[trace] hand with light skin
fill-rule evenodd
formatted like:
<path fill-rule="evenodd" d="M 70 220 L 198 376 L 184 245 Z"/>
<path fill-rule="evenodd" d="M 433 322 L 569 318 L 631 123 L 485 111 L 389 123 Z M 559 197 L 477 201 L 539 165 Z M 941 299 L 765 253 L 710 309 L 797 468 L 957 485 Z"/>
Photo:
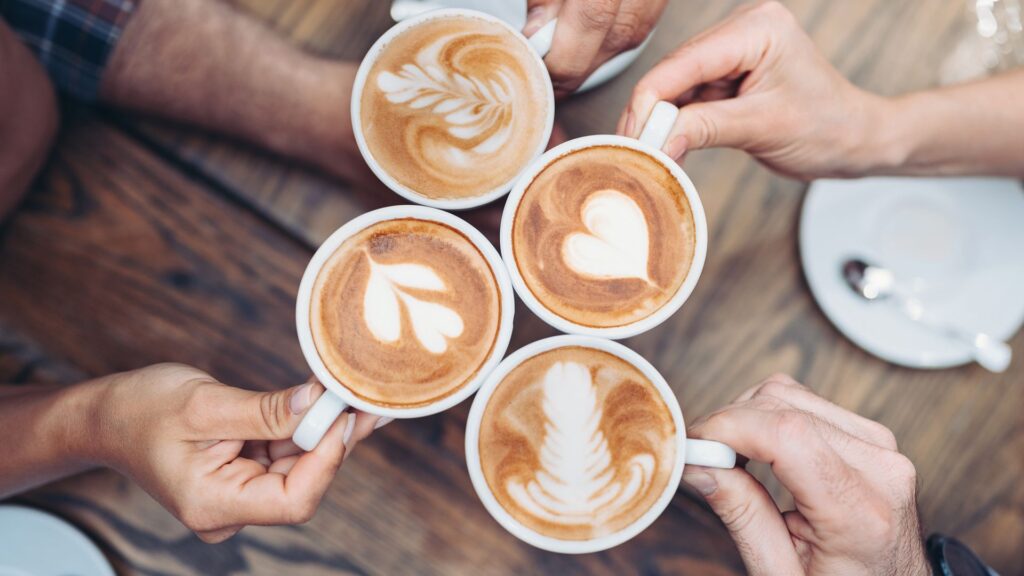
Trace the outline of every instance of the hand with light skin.
<path fill-rule="evenodd" d="M 640 79 L 619 122 L 618 133 L 637 137 L 656 102 L 664 99 L 682 107 L 663 151 L 679 160 L 689 150 L 718 147 L 740 148 L 780 174 L 801 179 L 888 174 L 935 175 L 970 174 L 1024 176 L 1024 164 L 1018 152 L 1024 148 L 1024 107 L 1019 105 L 1019 96 L 1024 90 L 1024 69 L 973 83 L 885 98 L 853 86 L 820 54 L 795 17 L 782 4 L 773 1 L 742 6 L 722 22 L 682 44 Z"/>
<path fill-rule="evenodd" d="M 253 392 L 224 385 L 198 369 L 178 364 L 160 364 L 63 388 L 37 386 L 13 388 L 0 387 L 0 437 L 5 438 L 5 458 L 0 463 L 0 497 L 95 466 L 108 466 L 128 475 L 206 543 L 225 541 L 247 525 L 301 524 L 311 519 L 344 460 L 380 423 L 377 417 L 359 413 L 344 413 L 312 452 L 303 452 L 289 440 L 305 413 L 325 389 L 315 382 L 276 392 Z"/>
<path fill-rule="evenodd" d="M 522 33 L 529 37 L 554 18 L 559 18 L 551 49 L 545 58 L 557 98 L 565 97 L 577 89 L 593 71 L 606 61 L 620 53 L 638 47 L 652 31 L 665 7 L 667 0 L 528 0 L 527 21 Z"/>
<path fill-rule="evenodd" d="M 916 475 L 913 464 L 899 452 L 893 433 L 883 426 L 828 402 L 786 375 L 775 375 L 740 395 L 733 403 L 695 423 L 688 431 L 688 436 L 724 442 L 751 460 L 769 463 L 776 478 L 793 496 L 796 509 L 781 513 L 766 489 L 743 468 L 714 469 L 691 466 L 684 470 L 684 480 L 701 493 L 732 535 L 750 575 L 823 575 L 834 576 L 876 574 L 903 576 L 932 574 L 923 548 L 915 499 Z"/>

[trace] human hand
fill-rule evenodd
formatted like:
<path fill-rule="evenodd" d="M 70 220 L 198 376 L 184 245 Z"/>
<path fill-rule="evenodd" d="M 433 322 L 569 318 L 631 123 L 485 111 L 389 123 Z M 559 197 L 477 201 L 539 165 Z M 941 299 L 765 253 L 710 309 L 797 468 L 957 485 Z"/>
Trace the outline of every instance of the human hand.
<path fill-rule="evenodd" d="M 304 414 L 325 389 L 315 382 L 276 392 L 253 392 L 226 386 L 200 370 L 179 364 L 162 364 L 109 377 L 98 395 L 99 449 L 97 460 L 127 474 L 205 542 L 214 543 L 228 539 L 246 525 L 300 524 L 310 520 L 341 464 L 358 442 L 372 432 L 379 418 L 363 414 L 343 414 L 313 451 L 304 453 L 289 440 Z"/>
<path fill-rule="evenodd" d="M 558 18 L 557 28 L 550 51 L 545 59 L 552 81 L 556 97 L 564 97 L 576 90 L 595 69 L 615 55 L 639 46 L 654 28 L 666 4 L 666 0 L 529 0 L 527 21 L 522 33 L 529 37 L 554 18 Z"/>
<path fill-rule="evenodd" d="M 731 147 L 747 151 L 768 167 L 784 175 L 804 179 L 826 176 L 851 176 L 865 173 L 879 163 L 895 164 L 887 143 L 871 139 L 880 133 L 889 101 L 861 90 L 846 80 L 818 51 L 793 15 L 777 1 L 742 6 L 724 21 L 684 43 L 641 78 L 619 122 L 619 133 L 637 137 L 657 101 L 665 99 L 682 107 L 665 147 L 666 153 L 679 160 L 689 150 L 716 147 Z"/>
<path fill-rule="evenodd" d="M 770 463 L 773 473 L 794 498 L 796 509 L 781 514 L 765 488 L 743 468 L 725 469 L 686 467 L 683 479 L 699 491 L 723 521 L 735 541 L 750 575 L 774 574 L 843 575 L 849 574 L 924 575 L 931 574 L 923 549 L 915 500 L 916 476 L 913 464 L 898 452 L 896 440 L 887 428 L 826 401 L 786 375 L 775 375 L 741 395 L 733 403 L 692 425 L 687 436 L 724 442 L 752 460 Z"/>

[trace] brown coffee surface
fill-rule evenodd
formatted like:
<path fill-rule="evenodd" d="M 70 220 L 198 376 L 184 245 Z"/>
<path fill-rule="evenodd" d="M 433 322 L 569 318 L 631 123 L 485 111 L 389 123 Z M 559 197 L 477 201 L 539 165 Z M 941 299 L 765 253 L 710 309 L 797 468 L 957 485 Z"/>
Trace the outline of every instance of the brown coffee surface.
<path fill-rule="evenodd" d="M 461 199 L 483 195 L 512 180 L 533 158 L 544 135 L 548 107 L 546 78 L 529 47 L 504 26 L 477 18 L 460 16 L 433 19 L 412 27 L 391 40 L 372 67 L 360 98 L 362 133 L 373 157 L 390 176 L 410 189 L 431 199 Z"/>
<path fill-rule="evenodd" d="M 665 166 L 645 153 L 619 146 L 595 146 L 571 152 L 551 162 L 529 183 L 516 212 L 511 234 L 515 263 L 529 291 L 551 312 L 577 324 L 600 328 L 622 326 L 641 320 L 665 305 L 677 292 L 687 276 L 694 257 L 696 240 L 693 212 L 682 187 Z"/>
<path fill-rule="evenodd" d="M 565 540 L 587 540 L 613 534 L 631 525 L 656 503 L 670 481 L 676 459 L 676 428 L 673 417 L 654 384 L 631 364 L 608 352 L 582 347 L 563 347 L 536 355 L 513 369 L 498 385 L 485 408 L 480 428 L 479 451 L 482 470 L 490 490 L 504 510 L 523 525 L 545 536 Z"/>
<path fill-rule="evenodd" d="M 431 404 L 460 390 L 473 379 L 491 354 L 498 336 L 501 312 L 500 290 L 485 256 L 459 231 L 437 222 L 406 218 L 376 223 L 344 241 L 324 265 L 314 283 L 309 319 L 315 347 L 328 370 L 341 384 L 361 398 L 378 406 L 408 408 Z"/>

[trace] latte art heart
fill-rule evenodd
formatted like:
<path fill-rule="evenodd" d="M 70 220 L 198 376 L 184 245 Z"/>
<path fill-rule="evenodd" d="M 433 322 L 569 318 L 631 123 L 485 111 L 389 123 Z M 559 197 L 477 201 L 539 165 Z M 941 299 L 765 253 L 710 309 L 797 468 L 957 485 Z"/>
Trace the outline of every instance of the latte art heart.
<path fill-rule="evenodd" d="M 577 325 L 599 328 L 623 327 L 644 319 L 669 303 L 683 284 L 689 272 L 696 251 L 696 234 L 693 214 L 684 189 L 668 168 L 646 153 L 623 146 L 595 145 L 566 153 L 551 160 L 526 187 L 515 212 L 511 228 L 513 262 L 528 290 L 546 310 Z"/>
<path fill-rule="evenodd" d="M 512 369 L 500 382 L 489 399 L 480 423 L 479 452 L 481 469 L 489 488 L 501 507 L 523 525 L 542 534 L 565 540 L 587 540 L 621 531 L 642 516 L 664 492 L 675 464 L 676 450 L 675 423 L 669 410 L 651 381 L 633 365 L 606 351 L 568 345 L 533 356 Z"/>
<path fill-rule="evenodd" d="M 530 47 L 519 36 L 498 23 L 467 16 L 449 16 L 418 23 L 390 39 L 370 69 L 360 99 L 360 131 L 375 162 L 395 181 L 415 193 L 431 199 L 465 199 L 486 195 L 507 185 L 542 150 L 550 108 L 550 86 L 543 67 Z"/>
<path fill-rule="evenodd" d="M 569 267 L 580 274 L 601 278 L 637 278 L 647 281 L 648 250 L 650 241 L 646 219 L 636 202 L 620 192 L 613 190 L 600 190 L 587 198 L 582 209 L 581 219 L 588 232 L 584 233 L 574 233 L 566 237 L 563 247 L 563 257 Z"/>

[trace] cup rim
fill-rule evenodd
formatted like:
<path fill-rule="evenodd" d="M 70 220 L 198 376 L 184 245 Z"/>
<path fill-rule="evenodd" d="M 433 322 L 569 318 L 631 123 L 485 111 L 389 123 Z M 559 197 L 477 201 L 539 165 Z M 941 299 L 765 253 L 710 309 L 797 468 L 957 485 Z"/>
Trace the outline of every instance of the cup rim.
<path fill-rule="evenodd" d="M 476 10 L 453 8 L 431 10 L 397 23 L 376 40 L 361 61 L 354 81 L 350 106 L 352 128 L 358 148 L 364 160 L 377 178 L 391 190 L 410 201 L 422 205 L 447 210 L 465 210 L 489 203 L 508 193 L 523 172 L 544 152 L 553 130 L 555 105 L 553 87 L 545 64 L 523 34 L 498 18 Z M 468 198 L 442 199 L 429 198 L 402 184 L 393 177 L 376 161 L 362 133 L 361 118 L 361 98 L 369 73 L 381 53 L 392 40 L 407 30 L 428 21 L 453 16 L 475 18 L 499 25 L 513 34 L 526 48 L 543 76 L 542 80 L 548 105 L 543 133 L 529 162 L 506 182 L 488 192 Z"/>
<path fill-rule="evenodd" d="M 654 366 L 639 354 L 620 343 L 605 339 L 579 335 L 558 335 L 530 343 L 511 354 L 490 374 L 474 398 L 466 425 L 465 446 L 467 466 L 474 489 L 489 513 L 502 527 L 521 540 L 538 548 L 557 553 L 580 554 L 606 550 L 628 541 L 649 527 L 665 510 L 674 496 L 680 483 L 686 459 L 686 426 L 678 400 L 666 381 Z M 652 382 L 670 411 L 676 426 L 676 457 L 669 480 L 662 493 L 651 507 L 631 524 L 614 533 L 590 540 L 564 540 L 544 535 L 524 525 L 509 514 L 495 498 L 482 471 L 479 455 L 479 430 L 483 415 L 493 393 L 510 371 L 530 358 L 544 352 L 570 346 L 579 346 L 605 351 L 628 362 L 638 369 Z"/>
<path fill-rule="evenodd" d="M 635 139 L 617 135 L 592 135 L 569 140 L 549 150 L 536 160 L 523 172 L 507 198 L 500 223 L 500 249 L 515 291 L 531 311 L 551 326 L 565 333 L 601 337 L 616 340 L 631 337 L 655 328 L 676 313 L 688 299 L 697 285 L 706 261 L 708 239 L 707 220 L 702 202 L 695 186 L 684 170 L 665 153 Z M 515 216 L 527 188 L 542 171 L 556 160 L 570 153 L 597 146 L 621 146 L 647 154 L 668 169 L 681 185 L 688 201 L 694 220 L 695 242 L 693 259 L 686 277 L 674 295 L 661 307 L 649 315 L 625 325 L 608 327 L 598 327 L 582 325 L 560 316 L 543 304 L 526 284 L 520 272 L 515 258 L 512 241 L 512 227 Z"/>
<path fill-rule="evenodd" d="M 300 347 L 308 365 L 317 379 L 331 392 L 353 407 L 378 416 L 397 418 L 414 418 L 436 414 L 457 405 L 475 392 L 499 363 L 507 350 L 511 338 L 514 315 L 514 293 L 506 271 L 497 250 L 477 229 L 459 217 L 431 207 L 408 205 L 398 205 L 366 212 L 350 220 L 335 231 L 321 244 L 308 263 L 301 280 L 296 298 L 296 326 Z M 407 408 L 381 406 L 361 398 L 342 385 L 326 366 L 316 349 L 309 320 L 312 293 L 316 278 L 324 265 L 345 240 L 370 226 L 381 222 L 402 218 L 412 218 L 436 222 L 449 226 L 464 234 L 484 256 L 494 276 L 498 288 L 501 310 L 498 333 L 491 353 L 469 382 L 455 392 L 431 404 Z"/>

